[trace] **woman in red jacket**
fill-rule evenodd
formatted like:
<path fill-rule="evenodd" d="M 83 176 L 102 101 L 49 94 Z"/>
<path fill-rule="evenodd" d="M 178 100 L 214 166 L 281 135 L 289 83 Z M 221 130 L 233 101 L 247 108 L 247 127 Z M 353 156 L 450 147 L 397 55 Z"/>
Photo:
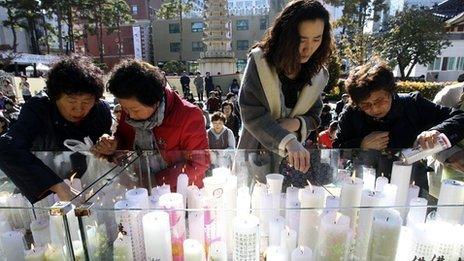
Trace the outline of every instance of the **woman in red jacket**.
<path fill-rule="evenodd" d="M 204 150 L 208 149 L 208 144 L 203 115 L 198 107 L 182 99 L 167 85 L 167 81 L 160 69 L 145 62 L 133 60 L 128 60 L 122 62 L 114 68 L 108 83 L 108 89 L 119 101 L 123 110 L 120 122 L 114 137 L 102 136 L 96 147 L 97 151 L 106 155 L 112 155 L 116 149 L 123 150 L 148 150 L 154 152 L 154 156 L 150 160 L 151 171 L 156 173 L 155 177 L 158 184 L 166 183 L 170 184 L 172 189 L 176 189 L 177 176 L 184 171 L 189 177 L 189 183 L 194 182 L 197 186 L 202 186 L 202 179 L 209 164 L 208 154 Z M 161 157 L 155 160 L 157 155 Z"/>

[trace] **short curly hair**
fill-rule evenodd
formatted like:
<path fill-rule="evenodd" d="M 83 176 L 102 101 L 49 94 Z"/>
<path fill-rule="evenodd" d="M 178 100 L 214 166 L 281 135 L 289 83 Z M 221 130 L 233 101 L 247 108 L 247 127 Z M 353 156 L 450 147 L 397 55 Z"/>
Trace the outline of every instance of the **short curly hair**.
<path fill-rule="evenodd" d="M 75 55 L 73 56 L 64 58 L 57 62 L 48 73 L 48 76 L 46 81 L 47 93 L 50 98 L 56 100 L 63 94 L 71 95 L 72 94 L 90 94 L 94 96 L 96 101 L 103 96 L 104 87 L 102 70 L 95 65 L 90 58 L 82 56 Z"/>
<path fill-rule="evenodd" d="M 216 112 L 212 114 L 211 119 L 212 122 L 217 121 L 222 121 L 224 124 L 226 121 L 226 116 L 221 112 Z"/>
<path fill-rule="evenodd" d="M 152 106 L 163 99 L 167 82 L 165 77 L 161 70 L 157 67 L 145 62 L 130 59 L 121 62 L 114 67 L 107 85 L 108 89 L 115 97 L 124 99 L 135 98 L 141 103 L 147 106 Z"/>
<path fill-rule="evenodd" d="M 394 76 L 391 70 L 385 61 L 381 60 L 380 58 L 374 57 L 367 63 L 357 67 L 351 71 L 345 83 L 345 88 L 351 99 L 354 103 L 356 105 L 369 98 L 372 92 L 380 90 L 383 90 L 389 93 L 394 93 L 396 89 L 396 85 Z"/>

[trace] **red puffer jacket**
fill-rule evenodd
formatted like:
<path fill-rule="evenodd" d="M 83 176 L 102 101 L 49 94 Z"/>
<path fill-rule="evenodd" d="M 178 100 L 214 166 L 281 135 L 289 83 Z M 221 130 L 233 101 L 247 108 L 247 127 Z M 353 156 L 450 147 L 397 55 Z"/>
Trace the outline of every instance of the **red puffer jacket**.
<path fill-rule="evenodd" d="M 153 129 L 154 136 L 163 158 L 167 162 L 168 168 L 155 174 L 157 184 L 167 183 L 171 185 L 171 191 L 176 191 L 177 178 L 179 174 L 185 172 L 189 177 L 189 185 L 193 182 L 199 187 L 203 186 L 202 180 L 209 166 L 210 162 L 209 154 L 206 150 L 208 149 L 208 143 L 204 120 L 202 112 L 199 108 L 186 101 L 182 100 L 172 89 L 166 87 L 166 102 L 165 115 L 161 125 Z M 127 115 L 123 112 L 115 135 L 118 141 L 118 149 L 123 150 L 133 150 L 133 146 L 135 134 L 135 129 L 124 121 Z"/>

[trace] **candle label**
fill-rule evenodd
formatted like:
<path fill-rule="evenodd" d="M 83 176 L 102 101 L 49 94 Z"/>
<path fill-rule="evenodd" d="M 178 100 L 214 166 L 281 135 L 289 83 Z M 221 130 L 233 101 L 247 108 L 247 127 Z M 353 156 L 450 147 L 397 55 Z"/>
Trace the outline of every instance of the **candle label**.
<path fill-rule="evenodd" d="M 255 260 L 255 259 L 257 255 L 256 250 L 257 252 L 257 233 L 247 234 L 235 232 L 234 235 L 235 240 L 233 241 L 235 242 L 234 249 L 234 260 L 251 260 L 249 261 Z"/>

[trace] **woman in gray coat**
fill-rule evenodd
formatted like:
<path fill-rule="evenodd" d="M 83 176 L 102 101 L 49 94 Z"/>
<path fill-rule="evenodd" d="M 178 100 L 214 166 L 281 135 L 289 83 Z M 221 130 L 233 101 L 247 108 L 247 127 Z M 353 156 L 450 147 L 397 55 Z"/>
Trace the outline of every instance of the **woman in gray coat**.
<path fill-rule="evenodd" d="M 250 150 L 263 148 L 272 151 L 282 157 L 287 156 L 289 164 L 296 170 L 303 172 L 307 172 L 310 166 L 310 155 L 308 151 L 302 144 L 306 139 L 311 131 L 316 129 L 320 123 L 320 114 L 322 107 L 321 94 L 328 81 L 328 72 L 324 67 L 327 63 L 330 55 L 334 49 L 331 26 L 329 20 L 329 13 L 319 2 L 310 0 L 297 0 L 289 3 L 277 17 L 260 42 L 256 44 L 250 52 L 239 95 L 239 103 L 244 129 L 237 148 Z"/>

